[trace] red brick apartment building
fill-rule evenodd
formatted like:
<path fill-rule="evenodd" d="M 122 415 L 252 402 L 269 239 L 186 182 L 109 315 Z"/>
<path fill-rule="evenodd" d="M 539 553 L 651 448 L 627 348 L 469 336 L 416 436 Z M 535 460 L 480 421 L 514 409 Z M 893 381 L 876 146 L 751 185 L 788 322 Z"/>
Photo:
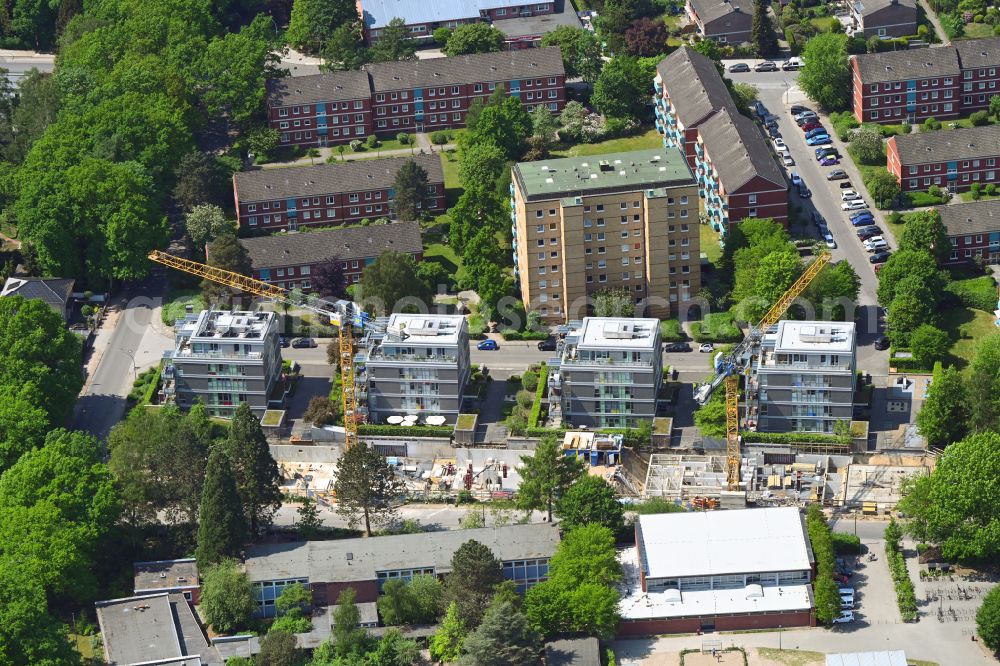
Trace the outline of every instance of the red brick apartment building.
<path fill-rule="evenodd" d="M 897 179 L 903 191 L 927 190 L 932 185 L 949 188 L 952 192 L 969 190 L 974 182 L 983 185 L 1000 182 L 1000 125 L 977 127 L 893 136 L 887 142 L 887 168 Z"/>
<path fill-rule="evenodd" d="M 422 244 L 419 222 L 409 221 L 387 224 L 382 224 L 316 231 L 309 233 L 296 232 L 241 239 L 240 242 L 248 252 L 253 270 L 253 277 L 289 290 L 297 288 L 308 294 L 312 288 L 312 276 L 317 266 L 333 260 L 339 260 L 348 284 L 358 283 L 365 267 L 375 261 L 383 252 L 392 251 L 409 254 L 418 262 L 422 259 Z"/>
<path fill-rule="evenodd" d="M 1000 263 L 1000 200 L 981 201 L 943 206 L 937 209 L 948 235 L 952 247 L 947 263 L 956 263 L 980 260 L 990 264 Z"/>
<path fill-rule="evenodd" d="M 442 211 L 446 206 L 443 169 L 438 154 L 412 156 L 350 161 L 312 166 L 263 169 L 235 173 L 233 179 L 236 212 L 240 227 L 249 231 L 297 230 L 300 226 L 337 225 L 371 219 L 392 217 L 391 202 L 394 197 L 393 187 L 396 175 L 403 164 L 412 159 L 428 173 L 428 212 Z"/>
<path fill-rule="evenodd" d="M 429 0 L 424 2 L 391 0 L 358 0 L 358 8 L 364 27 L 364 35 L 367 43 L 371 44 L 378 40 L 380 31 L 395 18 L 402 19 L 412 38 L 419 40 L 430 40 L 435 29 L 442 27 L 453 29 L 462 24 L 482 21 L 499 22 L 510 19 L 544 16 L 556 12 L 554 0 L 538 0 L 531 2 L 523 0 Z"/>
<path fill-rule="evenodd" d="M 370 135 L 393 136 L 401 132 L 426 132 L 464 126 L 466 113 L 473 99 L 486 100 L 497 88 L 520 99 L 529 111 L 542 104 L 557 114 L 565 104 L 565 73 L 559 48 L 552 47 L 411 61 L 372 64 L 357 72 L 334 72 L 310 76 L 276 79 L 268 82 L 268 125 L 279 132 L 281 145 L 322 146 L 344 143 Z"/>
<path fill-rule="evenodd" d="M 851 57 L 853 83 L 852 104 L 854 114 L 861 122 L 892 123 L 918 123 L 928 118 L 948 120 L 988 107 L 991 95 L 1000 93 L 998 87 L 1000 63 L 1000 37 L 978 40 L 961 41 L 946 47 L 857 55 Z"/>
<path fill-rule="evenodd" d="M 711 60 L 687 47 L 681 47 L 659 63 L 654 81 L 654 99 L 657 129 L 664 137 L 664 146 L 680 148 L 698 181 L 699 195 L 704 201 L 704 208 L 714 229 L 722 232 L 732 223 L 748 217 L 770 217 L 787 226 L 788 220 L 788 185 L 771 149 L 754 123 L 740 113 L 715 65 Z"/>

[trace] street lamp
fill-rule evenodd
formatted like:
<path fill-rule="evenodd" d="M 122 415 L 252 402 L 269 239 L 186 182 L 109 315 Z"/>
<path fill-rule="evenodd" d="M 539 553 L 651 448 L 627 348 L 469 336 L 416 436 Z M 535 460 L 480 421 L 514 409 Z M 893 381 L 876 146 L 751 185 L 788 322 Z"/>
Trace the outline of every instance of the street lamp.
<path fill-rule="evenodd" d="M 779 624 L 779 651 L 782 651 L 782 626 L 783 625 Z"/>
<path fill-rule="evenodd" d="M 134 378 L 137 378 L 137 364 L 136 366 L 134 351 L 130 349 L 127 349 L 121 346 L 119 349 L 129 355 L 132 362 Z"/>

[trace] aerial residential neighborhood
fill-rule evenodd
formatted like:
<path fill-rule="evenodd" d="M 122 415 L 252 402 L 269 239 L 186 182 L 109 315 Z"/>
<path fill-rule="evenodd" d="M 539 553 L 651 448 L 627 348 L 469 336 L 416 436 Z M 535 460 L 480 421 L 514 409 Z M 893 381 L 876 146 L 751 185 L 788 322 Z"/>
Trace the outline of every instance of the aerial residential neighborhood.
<path fill-rule="evenodd" d="M 3 14 L 0 107 L 0 562 L 0 666 L 708 666 L 989 666 L 1000 659 L 1000 290 L 1000 11 L 987 3 L 901 0 L 537 0 L 287 0 L 15 3 Z"/>

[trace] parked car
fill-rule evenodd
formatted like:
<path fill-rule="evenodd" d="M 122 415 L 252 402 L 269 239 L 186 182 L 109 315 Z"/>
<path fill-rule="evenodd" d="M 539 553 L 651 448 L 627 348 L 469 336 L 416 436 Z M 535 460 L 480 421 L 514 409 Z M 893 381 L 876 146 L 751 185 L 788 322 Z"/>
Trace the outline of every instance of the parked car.
<path fill-rule="evenodd" d="M 831 621 L 835 623 L 849 623 L 854 621 L 854 615 L 853 611 L 849 610 L 842 610 L 839 616 Z"/>
<path fill-rule="evenodd" d="M 882 230 L 878 226 L 870 225 L 858 230 L 857 233 L 859 240 L 864 241 L 882 234 Z"/>
<path fill-rule="evenodd" d="M 291 347 L 296 348 L 315 348 L 319 345 L 314 338 L 308 337 L 301 337 L 303 338 L 298 338 L 292 341 Z"/>
<path fill-rule="evenodd" d="M 826 156 L 821 158 L 819 164 L 824 167 L 829 166 L 834 166 L 839 164 L 839 159 L 833 156 Z"/>
<path fill-rule="evenodd" d="M 714 351 L 714 345 L 711 343 L 704 343 L 699 346 L 699 353 L 710 353 Z"/>
<path fill-rule="evenodd" d="M 841 197 L 843 201 L 848 201 L 861 198 L 861 195 L 853 189 L 848 189 L 841 192 Z"/>
<path fill-rule="evenodd" d="M 867 210 L 862 211 L 856 211 L 849 214 L 849 218 L 853 220 L 860 217 L 870 217 L 874 214 Z"/>
<path fill-rule="evenodd" d="M 842 203 L 841 209 L 846 211 L 851 210 L 865 209 L 869 207 L 867 203 L 862 199 L 858 199 Z"/>
<path fill-rule="evenodd" d="M 793 186 L 799 186 L 803 182 L 801 177 L 795 172 L 790 172 L 790 179 Z"/>
<path fill-rule="evenodd" d="M 814 210 L 812 213 L 812 220 L 814 225 L 818 227 L 826 227 L 826 222 L 822 216 L 819 212 Z"/>
<path fill-rule="evenodd" d="M 829 133 L 824 127 L 820 126 L 805 132 L 804 135 L 807 139 L 817 135 L 824 134 L 829 135 Z"/>
<path fill-rule="evenodd" d="M 555 351 L 557 348 L 557 340 L 554 338 L 550 338 L 538 342 L 537 347 L 538 351 Z"/>
<path fill-rule="evenodd" d="M 827 179 L 832 181 L 835 180 L 839 180 L 848 178 L 848 174 L 842 169 L 837 169 L 832 171 L 827 174 Z"/>
<path fill-rule="evenodd" d="M 813 151 L 817 159 L 817 160 L 827 156 L 831 156 L 839 158 L 842 156 L 837 149 L 830 146 L 822 146 L 817 148 Z"/>
<path fill-rule="evenodd" d="M 875 349 L 881 351 L 888 349 L 890 345 L 889 340 L 886 335 L 880 334 L 875 338 L 874 345 Z"/>
<path fill-rule="evenodd" d="M 689 343 L 685 342 L 674 342 L 672 343 L 665 343 L 663 347 L 664 352 L 678 353 L 681 352 L 689 352 L 693 350 Z"/>
<path fill-rule="evenodd" d="M 891 252 L 887 250 L 879 250 L 872 254 L 869 259 L 871 264 L 876 264 L 885 263 L 891 255 Z"/>
<path fill-rule="evenodd" d="M 781 153 L 782 164 L 787 167 L 795 166 L 794 160 L 789 153 Z"/>
<path fill-rule="evenodd" d="M 847 181 L 843 181 L 838 184 L 839 188 L 843 190 L 844 189 L 852 189 L 853 187 L 852 183 L 848 180 Z"/>
<path fill-rule="evenodd" d="M 810 108 L 800 105 L 792 105 L 790 108 L 790 113 L 794 116 L 801 113 L 814 113 Z"/>
<path fill-rule="evenodd" d="M 827 232 L 823 234 L 823 240 L 828 249 L 835 249 L 837 246 L 836 242 L 831 233 Z"/>
<path fill-rule="evenodd" d="M 857 227 L 866 227 L 872 225 L 874 222 L 874 217 L 869 214 L 868 216 L 864 216 L 855 218 L 851 220 L 852 226 Z"/>
<path fill-rule="evenodd" d="M 731 73 L 751 72 L 751 69 L 748 64 L 744 63 L 735 63 L 730 65 L 728 70 Z"/>
<path fill-rule="evenodd" d="M 279 336 L 279 343 L 281 348 L 287 348 L 290 346 L 290 342 L 288 338 L 284 336 Z"/>
<path fill-rule="evenodd" d="M 778 127 L 778 117 L 772 114 L 767 114 L 763 119 L 763 124 L 767 127 Z"/>
<path fill-rule="evenodd" d="M 794 113 L 793 118 L 797 121 L 804 119 L 813 118 L 818 118 L 817 114 L 813 111 L 808 109 L 795 114 Z"/>
<path fill-rule="evenodd" d="M 888 244 L 882 236 L 874 236 L 863 242 L 867 251 L 871 253 L 888 248 Z"/>
<path fill-rule="evenodd" d="M 824 126 L 818 122 L 807 122 L 800 127 L 804 134 L 814 130 L 821 129 L 825 130 Z"/>
<path fill-rule="evenodd" d="M 855 603 L 853 597 L 840 596 L 840 606 L 842 610 L 847 609 L 854 609 Z"/>
<path fill-rule="evenodd" d="M 811 198 L 812 194 L 811 190 L 803 183 L 799 186 L 798 191 L 800 197 L 805 199 Z"/>
<path fill-rule="evenodd" d="M 759 72 L 771 72 L 778 71 L 778 67 L 774 62 L 770 61 L 764 61 L 759 63 L 754 67 L 754 71 Z"/>
<path fill-rule="evenodd" d="M 787 150 L 787 146 L 782 138 L 778 137 L 773 139 L 773 143 L 776 150 L 780 152 L 783 152 Z"/>
<path fill-rule="evenodd" d="M 487 339 L 479 342 L 475 347 L 479 350 L 489 350 L 491 351 L 499 349 L 499 345 L 496 341 L 491 339 Z"/>
<path fill-rule="evenodd" d="M 782 71 L 794 71 L 802 68 L 802 63 L 800 59 L 796 57 L 792 57 L 783 63 L 781 67 Z"/>
<path fill-rule="evenodd" d="M 773 139 L 781 136 L 781 133 L 777 126 L 764 126 L 769 136 Z"/>
<path fill-rule="evenodd" d="M 794 118 L 795 121 L 800 127 L 806 123 L 819 122 L 817 114 L 811 111 L 807 111 L 796 115 Z"/>
<path fill-rule="evenodd" d="M 806 144 L 810 146 L 819 146 L 828 143 L 830 139 L 829 135 L 825 134 L 820 134 L 806 139 Z"/>

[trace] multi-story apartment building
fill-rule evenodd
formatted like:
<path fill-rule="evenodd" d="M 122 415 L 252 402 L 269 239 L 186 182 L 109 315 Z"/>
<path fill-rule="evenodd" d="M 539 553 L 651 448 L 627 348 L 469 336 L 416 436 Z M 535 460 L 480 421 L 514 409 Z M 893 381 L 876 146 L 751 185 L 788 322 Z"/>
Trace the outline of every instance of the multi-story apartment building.
<path fill-rule="evenodd" d="M 748 118 L 729 108 L 723 108 L 701 125 L 695 150 L 697 163 L 695 171 L 699 186 L 699 195 L 705 200 L 705 210 L 714 229 L 726 233 L 730 224 L 747 218 L 768 217 L 787 227 L 788 223 L 788 188 L 782 169 L 778 166 L 770 149 L 761 139 L 757 126 Z"/>
<path fill-rule="evenodd" d="M 788 219 L 788 184 L 769 146 L 755 125 L 741 114 L 713 61 L 686 47 L 681 47 L 659 63 L 654 81 L 654 100 L 657 130 L 664 136 L 664 146 L 680 148 L 697 177 L 699 197 L 705 201 L 705 210 L 714 229 L 726 233 L 729 224 L 750 217 L 771 217 L 787 227 Z"/>
<path fill-rule="evenodd" d="M 241 403 L 248 403 L 256 416 L 262 416 L 271 400 L 282 401 L 283 395 L 274 395 L 281 375 L 282 364 L 276 315 L 272 312 L 228 311 L 206 310 L 190 315 L 175 325 L 175 348 L 164 353 L 163 385 L 162 392 L 167 400 L 172 400 L 181 408 L 188 408 L 198 400 L 204 403 L 209 415 L 229 418 Z"/>
<path fill-rule="evenodd" d="M 784 320 L 762 337 L 760 354 L 749 381 L 747 396 L 747 422 L 763 432 L 807 432 L 832 433 L 836 422 L 852 419 L 855 381 L 855 324 L 851 322 L 797 321 Z"/>
<path fill-rule="evenodd" d="M 1000 200 L 990 200 L 943 206 L 937 209 L 942 222 L 946 229 L 951 246 L 948 262 L 953 263 L 975 261 L 981 261 L 991 264 L 1000 263 Z"/>
<path fill-rule="evenodd" d="M 725 44 L 739 44 L 750 41 L 754 3 L 748 0 L 687 0 L 686 10 L 691 22 L 697 26 L 698 30 L 703 37 Z"/>
<path fill-rule="evenodd" d="M 358 377 L 359 384 L 367 397 L 369 420 L 374 423 L 383 423 L 387 417 L 414 414 L 422 419 L 426 416 L 444 416 L 448 423 L 454 423 L 461 409 L 464 390 L 471 373 L 468 333 L 466 319 L 458 315 L 408 314 L 394 313 L 388 319 L 383 333 L 377 333 L 369 346 L 364 364 L 365 372 Z"/>
<path fill-rule="evenodd" d="M 511 195 L 515 268 L 524 304 L 548 322 L 562 322 L 587 313 L 587 295 L 604 288 L 623 288 L 633 294 L 639 312 L 658 317 L 667 317 L 700 290 L 700 256 L 697 190 L 686 162 L 677 149 L 653 149 L 639 151 L 518 163 L 513 168 Z"/>
<path fill-rule="evenodd" d="M 524 0 L 436 0 L 432 2 L 400 2 L 396 0 L 359 0 L 358 7 L 361 13 L 365 37 L 369 44 L 378 40 L 380 32 L 395 18 L 402 19 L 412 38 L 421 41 L 431 40 L 435 29 L 442 27 L 453 29 L 462 24 L 482 21 L 502 23 L 506 19 L 543 16 L 556 12 L 554 0 L 538 0 L 531 2 Z"/>
<path fill-rule="evenodd" d="M 556 113 L 565 105 L 565 71 L 558 46 L 410 61 L 369 64 L 360 72 L 336 72 L 304 77 L 289 77 L 268 81 L 268 125 L 280 132 L 281 145 L 318 146 L 343 143 L 369 135 L 394 136 L 401 132 L 426 132 L 464 126 L 466 112 L 474 99 L 485 101 L 497 88 L 520 99 L 529 111 L 542 104 Z"/>
<path fill-rule="evenodd" d="M 324 230 L 308 233 L 284 233 L 239 240 L 250 256 L 254 277 L 289 290 L 297 288 L 308 294 L 313 288 L 312 276 L 317 267 L 331 261 L 339 262 L 347 284 L 358 283 L 365 267 L 375 261 L 383 252 L 392 251 L 408 254 L 417 261 L 421 260 L 423 252 L 419 222 L 412 221 Z"/>
<path fill-rule="evenodd" d="M 932 185 L 949 188 L 953 191 L 968 190 L 974 182 L 983 185 L 1000 182 L 998 164 L 1000 160 L 1000 125 L 983 126 L 945 131 L 914 133 L 891 137 L 886 144 L 887 168 L 898 180 L 903 191 L 925 190 Z"/>
<path fill-rule="evenodd" d="M 867 39 L 872 37 L 887 38 L 908 36 L 917 34 L 917 10 L 915 0 L 855 0 L 848 3 L 853 21 L 853 33 L 862 35 Z"/>
<path fill-rule="evenodd" d="M 306 76 L 272 79 L 267 82 L 267 113 L 269 126 L 278 131 L 282 145 L 322 146 L 348 142 L 355 139 L 364 140 L 372 131 L 371 90 L 368 74 L 362 71 L 344 71 Z"/>
<path fill-rule="evenodd" d="M 571 324 L 563 345 L 557 371 L 549 377 L 549 400 L 560 405 L 564 422 L 574 426 L 632 428 L 642 421 L 651 421 L 656 414 L 658 393 L 662 382 L 662 354 L 658 319 L 643 319 L 588 317 Z"/>
<path fill-rule="evenodd" d="M 960 41 L 940 48 L 867 54 L 851 56 L 853 83 L 852 101 L 854 114 L 861 122 L 899 123 L 904 121 L 916 123 L 930 117 L 943 120 L 967 115 L 974 111 L 987 108 L 991 97 L 999 92 L 1000 74 L 1000 37 L 977 40 Z"/>
<path fill-rule="evenodd" d="M 391 204 L 394 197 L 394 182 L 399 169 L 412 159 L 427 173 L 428 179 L 426 211 L 442 212 L 446 205 L 443 169 L 438 154 L 419 154 L 411 157 L 395 157 L 311 166 L 256 170 L 235 173 L 233 177 L 235 204 L 239 225 L 243 230 L 265 232 L 281 230 L 294 230 L 302 226 L 324 226 L 348 224 L 365 219 L 388 218 L 393 215 Z"/>

